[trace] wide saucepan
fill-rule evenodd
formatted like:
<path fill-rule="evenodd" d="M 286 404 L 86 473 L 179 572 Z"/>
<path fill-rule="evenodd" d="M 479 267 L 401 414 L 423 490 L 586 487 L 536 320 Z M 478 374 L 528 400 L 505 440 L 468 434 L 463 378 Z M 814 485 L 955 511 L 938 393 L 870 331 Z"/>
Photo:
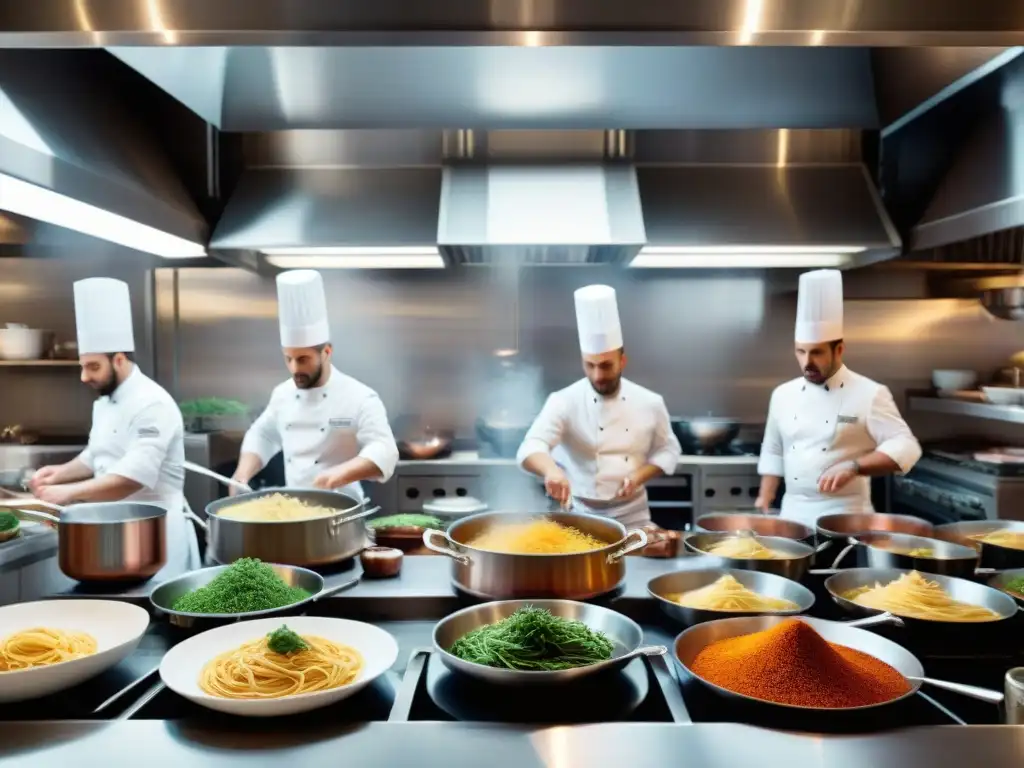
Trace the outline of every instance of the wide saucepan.
<path fill-rule="evenodd" d="M 624 554 L 647 546 L 647 535 L 641 530 L 628 531 L 615 519 L 580 513 L 563 511 L 536 515 L 524 513 L 488 512 L 470 516 L 453 523 L 446 532 L 426 530 L 423 537 L 425 546 L 452 559 L 453 582 L 457 588 L 471 595 L 486 599 L 545 598 L 586 599 L 612 592 L 623 582 L 625 574 Z M 493 525 L 532 521 L 544 517 L 577 529 L 608 543 L 603 548 L 583 552 L 562 554 L 512 554 L 483 550 L 470 546 L 470 542 Z"/>
<path fill-rule="evenodd" d="M 980 563 L 982 567 L 1000 570 L 1024 567 L 1024 550 L 979 541 L 970 537 L 998 531 L 1017 533 L 1024 535 L 1024 522 L 1009 520 L 988 520 L 946 524 L 938 527 L 935 534 L 939 538 L 974 548 L 980 552 Z"/>
<path fill-rule="evenodd" d="M 566 600 L 513 600 L 484 603 L 460 610 L 441 620 L 434 628 L 433 637 L 434 646 L 442 662 L 452 671 L 470 676 L 486 682 L 507 686 L 547 685 L 568 682 L 599 673 L 622 669 L 633 659 L 641 655 L 662 655 L 668 651 L 664 646 L 643 646 L 643 632 L 635 622 L 618 612 L 596 605 Z M 611 659 L 590 665 L 555 671 L 528 671 L 497 668 L 466 661 L 448 652 L 449 648 L 459 639 L 473 630 L 499 622 L 524 607 L 545 609 L 555 616 L 581 622 L 591 629 L 605 634 L 614 645 Z"/>
<path fill-rule="evenodd" d="M 964 578 L 969 578 L 975 575 L 979 559 L 977 549 L 948 541 L 905 534 L 881 533 L 869 533 L 850 538 L 848 545 L 837 554 L 832 568 L 839 568 L 841 563 L 852 550 L 859 553 L 858 563 L 877 569 L 904 569 Z M 916 551 L 929 551 L 928 555 L 908 554 Z"/>
<path fill-rule="evenodd" d="M 844 541 L 850 537 L 872 532 L 902 533 L 916 536 L 929 537 L 934 535 L 934 526 L 925 520 L 913 516 L 876 513 L 844 513 L 821 516 L 817 522 L 817 532 L 820 538 L 832 541 L 837 540 Z"/>
<path fill-rule="evenodd" d="M 969 696 L 995 703 L 1002 701 L 1002 693 L 980 688 L 925 678 L 923 665 L 912 653 L 888 639 L 860 628 L 857 622 L 844 623 L 806 617 L 759 616 L 722 619 L 696 625 L 685 630 L 676 637 L 674 644 L 674 657 L 684 675 L 720 697 L 734 702 L 741 701 L 766 711 L 789 712 L 794 714 L 815 712 L 839 715 L 891 706 L 916 693 L 924 682 Z M 860 707 L 832 708 L 797 706 L 766 701 L 731 691 L 714 684 L 693 672 L 692 666 L 698 654 L 708 646 L 718 641 L 766 630 L 784 621 L 796 619 L 809 625 L 828 642 L 863 652 L 890 665 L 907 679 L 910 688 L 905 694 L 889 701 Z"/>
<path fill-rule="evenodd" d="M 62 508 L 32 499 L 20 500 L 5 500 L 1 503 L 20 517 L 42 521 L 54 525 L 58 533 L 58 566 L 67 577 L 80 581 L 135 581 L 149 579 L 166 564 L 167 551 L 166 532 L 166 510 L 156 505 L 132 502 L 81 503 Z M 59 516 L 41 511 L 33 508 L 53 509 Z"/>
<path fill-rule="evenodd" d="M 206 508 L 209 551 L 216 562 L 228 564 L 242 557 L 259 558 L 265 562 L 304 566 L 316 566 L 339 562 L 352 557 L 371 544 L 363 520 L 380 508 L 366 509 L 367 500 L 360 501 L 347 494 L 329 491 L 271 488 L 213 501 Z M 331 516 L 289 521 L 243 521 L 221 516 L 223 512 L 241 503 L 280 493 L 308 504 L 336 510 Z"/>
<path fill-rule="evenodd" d="M 648 583 L 648 592 L 657 602 L 664 613 L 675 620 L 688 625 L 743 615 L 769 614 L 774 615 L 794 615 L 808 610 L 814 605 L 814 594 L 804 586 L 792 580 L 770 573 L 736 569 L 713 568 L 707 569 L 679 571 L 658 576 Z M 784 599 L 796 604 L 796 608 L 788 610 L 743 612 L 693 608 L 682 605 L 668 597 L 702 588 L 713 583 L 724 575 L 730 575 L 747 588 L 765 597 Z"/>
<path fill-rule="evenodd" d="M 733 532 L 750 531 L 759 535 L 786 538 L 814 545 L 815 530 L 801 523 L 774 515 L 767 515 L 759 513 L 712 513 L 697 517 L 696 524 L 698 531 L 715 532 Z"/>
<path fill-rule="evenodd" d="M 716 558 L 729 568 L 772 573 L 798 582 L 809 570 L 812 558 L 824 545 L 817 550 L 809 545 L 788 538 L 765 536 L 752 536 L 759 544 L 786 556 L 778 558 L 729 558 L 708 551 L 719 542 L 744 534 L 727 532 L 717 533 L 696 533 L 688 535 L 684 540 L 686 547 L 697 553 Z"/>

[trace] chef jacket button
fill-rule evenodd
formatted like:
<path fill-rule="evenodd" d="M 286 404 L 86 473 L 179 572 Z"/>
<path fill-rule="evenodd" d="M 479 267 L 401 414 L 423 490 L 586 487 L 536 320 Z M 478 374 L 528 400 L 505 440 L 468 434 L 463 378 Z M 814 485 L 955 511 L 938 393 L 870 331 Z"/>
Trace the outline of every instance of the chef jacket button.
<path fill-rule="evenodd" d="M 603 427 L 599 427 L 599 431 L 604 431 L 604 428 Z"/>
<path fill-rule="evenodd" d="M 322 427 L 320 429 L 321 432 L 324 432 L 326 428 Z"/>
<path fill-rule="evenodd" d="M 297 393 L 295 396 L 296 401 L 297 400 L 300 399 L 300 395 Z"/>
<path fill-rule="evenodd" d="M 840 388 L 843 388 L 845 385 L 846 384 L 842 383 L 840 384 Z"/>
<path fill-rule="evenodd" d="M 323 393 L 322 396 L 323 398 L 327 398 L 327 393 Z"/>
<path fill-rule="evenodd" d="M 313 462 L 314 464 L 318 464 L 319 462 L 319 460 L 314 460 Z"/>

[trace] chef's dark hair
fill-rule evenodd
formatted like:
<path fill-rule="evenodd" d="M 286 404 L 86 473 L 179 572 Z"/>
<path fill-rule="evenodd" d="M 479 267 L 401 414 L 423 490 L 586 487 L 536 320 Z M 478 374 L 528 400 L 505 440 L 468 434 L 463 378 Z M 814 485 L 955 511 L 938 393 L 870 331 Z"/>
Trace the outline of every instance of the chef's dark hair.
<path fill-rule="evenodd" d="M 832 351 L 835 352 L 838 346 L 843 343 L 843 339 L 834 340 L 829 342 Z"/>
<path fill-rule="evenodd" d="M 324 342 L 326 343 L 319 344 L 312 347 L 317 353 L 322 353 L 331 342 Z"/>
<path fill-rule="evenodd" d="M 133 352 L 116 352 L 112 353 L 107 353 L 107 356 L 111 363 L 113 363 L 114 357 L 118 354 L 123 354 L 129 362 L 135 363 L 135 356 Z"/>

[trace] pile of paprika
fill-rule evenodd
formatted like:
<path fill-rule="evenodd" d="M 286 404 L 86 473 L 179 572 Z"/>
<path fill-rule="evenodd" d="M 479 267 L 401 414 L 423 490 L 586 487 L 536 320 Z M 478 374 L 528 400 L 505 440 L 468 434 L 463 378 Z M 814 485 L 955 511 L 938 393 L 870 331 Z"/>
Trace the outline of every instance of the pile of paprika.
<path fill-rule="evenodd" d="M 901 697 L 911 689 L 910 683 L 893 667 L 865 653 L 826 641 L 808 624 L 796 619 L 788 619 L 767 630 L 717 641 L 709 645 L 698 654 L 691 665 L 692 671 L 707 682 L 746 696 L 786 705 L 820 708 L 849 708 L 883 703 Z"/>

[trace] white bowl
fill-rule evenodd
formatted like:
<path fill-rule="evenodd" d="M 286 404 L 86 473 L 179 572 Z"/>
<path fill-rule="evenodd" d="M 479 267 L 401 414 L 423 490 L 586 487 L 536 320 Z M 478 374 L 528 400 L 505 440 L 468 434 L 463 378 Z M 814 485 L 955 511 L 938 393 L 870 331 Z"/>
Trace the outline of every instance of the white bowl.
<path fill-rule="evenodd" d="M 398 642 L 387 632 L 367 623 L 335 618 L 301 616 L 271 618 L 237 623 L 213 629 L 192 637 L 173 647 L 164 657 L 160 665 L 160 675 L 167 687 L 196 704 L 215 710 L 240 716 L 269 717 L 305 712 L 338 702 L 358 692 L 392 667 L 398 656 Z M 214 657 L 261 637 L 279 628 L 283 623 L 300 635 L 314 635 L 356 648 L 364 658 L 364 667 L 352 683 L 333 689 L 272 699 L 232 699 L 213 696 L 204 692 L 198 682 L 203 667 Z"/>
<path fill-rule="evenodd" d="M 936 389 L 944 391 L 953 391 L 973 389 L 977 383 L 977 372 L 969 370 L 945 369 L 947 370 L 933 370 L 932 375 L 932 384 Z"/>
<path fill-rule="evenodd" d="M 987 400 L 991 403 L 998 405 L 1011 405 L 1024 404 L 1024 388 L 998 387 L 983 387 L 982 390 Z"/>
<path fill-rule="evenodd" d="M 119 601 L 62 599 L 16 604 L 0 607 L 0 639 L 33 627 L 42 627 L 88 633 L 97 640 L 96 654 L 58 664 L 0 673 L 0 703 L 16 702 L 39 697 L 70 688 L 114 666 L 134 651 L 149 625 L 149 613 L 141 607 Z"/>

